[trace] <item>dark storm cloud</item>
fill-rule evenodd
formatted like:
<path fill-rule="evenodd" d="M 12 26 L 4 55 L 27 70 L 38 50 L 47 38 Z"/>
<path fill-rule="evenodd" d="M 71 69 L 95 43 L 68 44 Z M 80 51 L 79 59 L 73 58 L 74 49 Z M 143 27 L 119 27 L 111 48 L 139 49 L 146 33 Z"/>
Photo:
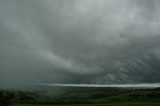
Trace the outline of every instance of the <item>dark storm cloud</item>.
<path fill-rule="evenodd" d="M 103 0 L 99 1 L 95 0 L 1 0 L 0 3 L 0 83 L 1 87 L 19 87 L 20 85 L 24 85 L 40 83 L 116 83 L 141 83 L 160 82 L 160 75 L 159 68 L 160 62 L 160 50 L 159 46 L 160 38 L 160 16 L 159 12 L 160 8 L 160 2 L 157 0 Z"/>

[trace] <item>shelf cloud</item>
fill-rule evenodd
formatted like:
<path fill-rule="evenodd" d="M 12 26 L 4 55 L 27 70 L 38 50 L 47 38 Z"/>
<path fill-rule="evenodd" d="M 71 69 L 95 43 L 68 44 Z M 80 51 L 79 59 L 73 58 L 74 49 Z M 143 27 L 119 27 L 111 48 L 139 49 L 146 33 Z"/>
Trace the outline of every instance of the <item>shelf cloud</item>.
<path fill-rule="evenodd" d="M 65 83 L 85 84 L 108 84 L 151 83 L 156 83 L 160 82 L 160 12 L 159 14 L 160 6 L 160 0 L 99 0 L 101 1 L 93 0 L 25 0 L 1 0 L 0 3 L 0 88 L 17 88 L 30 86 L 39 83 Z"/>

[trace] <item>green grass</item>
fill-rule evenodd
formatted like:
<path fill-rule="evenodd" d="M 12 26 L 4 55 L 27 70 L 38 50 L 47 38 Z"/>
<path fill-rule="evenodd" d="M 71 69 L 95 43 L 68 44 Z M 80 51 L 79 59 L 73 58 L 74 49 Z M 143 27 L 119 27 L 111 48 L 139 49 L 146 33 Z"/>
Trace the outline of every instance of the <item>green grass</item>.
<path fill-rule="evenodd" d="M 51 105 L 44 105 L 38 104 L 40 105 L 35 105 L 33 104 L 34 105 L 30 104 L 24 104 L 14 105 L 17 106 L 160 106 L 160 103 L 150 102 L 152 103 L 148 102 L 150 103 L 145 102 L 147 103 L 138 103 L 134 102 L 136 103 L 115 103 L 101 104 L 75 104 L 61 105 L 53 105 L 55 104 Z"/>

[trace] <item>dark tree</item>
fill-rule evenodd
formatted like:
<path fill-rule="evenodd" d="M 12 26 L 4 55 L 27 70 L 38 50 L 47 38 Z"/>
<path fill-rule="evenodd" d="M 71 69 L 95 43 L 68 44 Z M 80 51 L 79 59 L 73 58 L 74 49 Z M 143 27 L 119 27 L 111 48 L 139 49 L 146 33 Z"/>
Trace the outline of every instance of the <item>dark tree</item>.
<path fill-rule="evenodd" d="M 0 106 L 5 106 L 9 105 L 14 104 L 16 100 L 16 96 L 15 92 L 11 91 L 0 91 Z"/>

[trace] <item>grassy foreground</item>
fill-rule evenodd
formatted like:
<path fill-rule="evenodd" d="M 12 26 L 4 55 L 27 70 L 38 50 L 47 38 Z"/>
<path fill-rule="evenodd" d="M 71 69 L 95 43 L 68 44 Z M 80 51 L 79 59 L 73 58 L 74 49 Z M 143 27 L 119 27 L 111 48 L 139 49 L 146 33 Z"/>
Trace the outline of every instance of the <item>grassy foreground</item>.
<path fill-rule="evenodd" d="M 29 92 L 25 91 L 1 91 L 0 94 L 0 106 L 160 106 L 160 88 L 152 89 L 131 89 L 111 88 L 74 88 L 68 89 L 70 88 L 65 88 L 67 89 L 65 92 L 61 93 L 49 91 L 33 91 Z M 15 104 L 19 104 L 20 105 L 15 105 Z"/>
<path fill-rule="evenodd" d="M 30 104 L 25 104 L 13 105 L 16 106 L 160 106 L 160 103 L 151 102 L 147 103 L 148 102 L 144 103 L 146 102 L 142 103 L 138 103 L 134 102 L 136 103 L 115 103 L 101 104 L 73 104 L 59 105 L 53 105 L 55 104 L 49 105 L 44 105 L 38 104 L 40 105 Z"/>

